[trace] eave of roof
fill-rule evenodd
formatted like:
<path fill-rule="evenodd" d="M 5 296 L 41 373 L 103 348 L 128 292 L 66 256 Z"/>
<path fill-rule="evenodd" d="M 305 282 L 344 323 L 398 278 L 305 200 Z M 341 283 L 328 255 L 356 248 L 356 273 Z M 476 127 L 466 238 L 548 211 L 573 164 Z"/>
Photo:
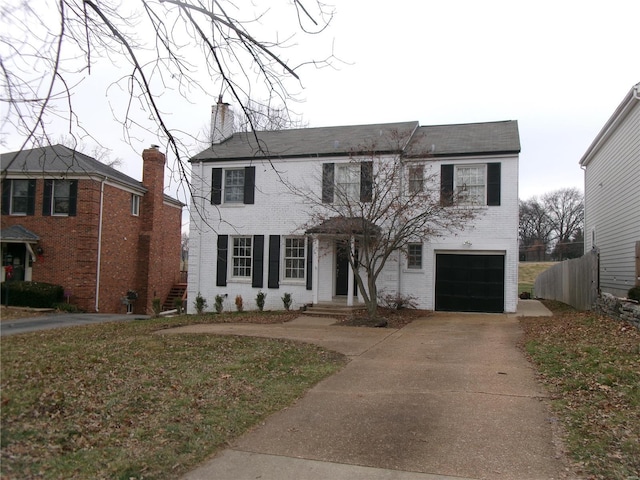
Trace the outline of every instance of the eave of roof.
<path fill-rule="evenodd" d="M 19 242 L 22 243 L 26 242 L 29 243 L 35 243 L 39 241 L 40 237 L 34 233 L 27 229 L 21 225 L 13 225 L 0 230 L 0 237 L 2 240 L 2 242 L 15 243 Z"/>
<path fill-rule="evenodd" d="M 586 166 L 609 137 L 626 117 L 632 109 L 640 103 L 640 82 L 632 87 L 626 95 L 620 104 L 605 124 L 582 157 L 578 163 L 582 166 Z"/>

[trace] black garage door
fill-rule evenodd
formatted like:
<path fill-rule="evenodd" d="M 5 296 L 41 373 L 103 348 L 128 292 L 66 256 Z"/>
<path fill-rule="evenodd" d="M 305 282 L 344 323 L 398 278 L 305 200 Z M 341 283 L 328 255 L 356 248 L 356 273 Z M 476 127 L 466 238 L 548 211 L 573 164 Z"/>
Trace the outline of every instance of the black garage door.
<path fill-rule="evenodd" d="M 436 254 L 436 274 L 435 309 L 441 311 L 492 312 L 504 312 L 504 255 L 476 255 Z"/>

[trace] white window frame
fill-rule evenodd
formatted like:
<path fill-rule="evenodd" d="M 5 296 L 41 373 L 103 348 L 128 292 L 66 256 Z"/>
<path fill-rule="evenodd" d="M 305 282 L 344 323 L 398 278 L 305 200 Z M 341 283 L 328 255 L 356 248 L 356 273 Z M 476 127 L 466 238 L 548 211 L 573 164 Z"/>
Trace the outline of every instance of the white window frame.
<path fill-rule="evenodd" d="M 253 236 L 236 236 L 231 238 L 231 249 L 230 276 L 235 279 L 246 280 L 251 280 L 253 269 L 253 260 L 252 256 L 253 252 Z"/>
<path fill-rule="evenodd" d="M 132 194 L 131 199 L 131 215 L 135 216 L 139 216 L 140 212 L 140 206 L 141 196 L 136 194 Z"/>
<path fill-rule="evenodd" d="M 407 269 L 413 271 L 422 270 L 424 261 L 424 249 L 422 243 L 414 242 L 416 243 L 409 243 L 407 246 Z M 420 262 L 419 266 L 417 265 L 412 265 L 412 257 L 417 257 L 417 255 L 411 253 L 411 247 L 417 247 L 420 249 L 419 254 L 419 258 Z"/>
<path fill-rule="evenodd" d="M 335 196 L 338 202 L 347 204 L 355 202 L 359 202 L 360 198 L 361 184 L 361 163 L 349 162 L 351 163 L 339 163 L 335 164 Z"/>
<path fill-rule="evenodd" d="M 10 183 L 11 192 L 10 199 L 10 215 L 21 216 L 26 216 L 28 212 L 29 204 L 29 179 L 12 179 Z M 15 199 L 16 197 L 15 192 L 15 188 L 16 182 L 26 182 L 26 195 L 17 198 L 24 198 L 26 201 L 24 211 L 15 211 Z"/>
<path fill-rule="evenodd" d="M 244 168 L 229 168 L 223 170 L 222 204 L 243 204 L 244 200 L 244 186 L 246 181 Z M 228 178 L 228 175 L 238 174 L 239 172 L 238 179 L 241 175 L 242 183 L 232 184 L 230 186 L 229 180 L 235 180 Z M 233 196 L 230 195 L 233 191 Z"/>
<path fill-rule="evenodd" d="M 282 245 L 282 276 L 283 282 L 290 283 L 304 283 L 306 280 L 307 242 L 306 237 L 290 236 L 284 238 Z M 301 242 L 303 245 L 289 246 L 286 244 L 290 241 Z M 302 256 L 293 256 L 288 254 L 295 249 L 298 253 L 302 252 Z M 294 272 L 292 271 L 301 272 L 301 276 L 288 276 L 289 272 Z M 294 262 L 297 263 L 301 262 L 301 266 L 294 267 L 290 265 Z"/>
<path fill-rule="evenodd" d="M 424 186 L 425 182 L 424 177 L 424 165 L 418 164 L 409 165 L 408 172 L 408 178 L 407 182 L 408 186 L 408 193 L 412 195 L 420 193 L 424 191 Z"/>
<path fill-rule="evenodd" d="M 51 216 L 69 216 L 69 212 L 71 204 L 71 190 L 72 180 L 61 180 L 55 179 L 52 184 L 51 195 Z M 69 189 L 66 196 L 56 196 L 56 186 L 67 183 Z M 65 198 L 67 202 L 67 207 L 66 212 L 56 212 L 56 200 L 63 201 Z"/>
<path fill-rule="evenodd" d="M 458 164 L 454 166 L 454 187 L 455 197 L 458 205 L 478 205 L 487 206 L 487 164 Z M 466 179 L 462 177 L 462 171 L 472 169 L 482 170 L 482 181 L 480 184 L 477 179 L 469 175 Z M 482 189 L 481 193 L 472 194 L 472 190 L 478 190 Z"/>

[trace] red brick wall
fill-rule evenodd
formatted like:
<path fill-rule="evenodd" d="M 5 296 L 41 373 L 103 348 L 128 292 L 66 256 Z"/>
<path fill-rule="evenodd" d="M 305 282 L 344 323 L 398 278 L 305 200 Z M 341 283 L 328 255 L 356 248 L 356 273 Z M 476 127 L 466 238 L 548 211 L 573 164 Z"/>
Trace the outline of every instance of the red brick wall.
<path fill-rule="evenodd" d="M 131 214 L 131 193 L 108 183 L 104 184 L 104 195 L 98 303 L 98 311 L 102 313 L 123 313 L 127 310 L 120 300 L 129 289 L 137 290 L 139 298 L 134 305 L 134 313 L 151 313 L 152 298 L 157 297 L 164 301 L 172 285 L 179 280 L 180 265 L 181 209 L 163 204 L 164 155 L 155 149 L 151 153 L 155 161 L 145 163 L 143 183 L 149 190 L 142 198 L 139 217 Z M 44 180 L 38 177 L 36 184 L 36 197 L 35 216 L 18 216 L 2 215 L 2 228 L 19 224 L 41 237 L 39 244 L 45 254 L 32 265 L 32 280 L 62 285 L 71 295 L 70 302 L 88 312 L 96 312 L 96 283 L 98 272 L 98 247 L 101 182 L 81 178 L 78 183 L 77 216 L 42 216 Z"/>

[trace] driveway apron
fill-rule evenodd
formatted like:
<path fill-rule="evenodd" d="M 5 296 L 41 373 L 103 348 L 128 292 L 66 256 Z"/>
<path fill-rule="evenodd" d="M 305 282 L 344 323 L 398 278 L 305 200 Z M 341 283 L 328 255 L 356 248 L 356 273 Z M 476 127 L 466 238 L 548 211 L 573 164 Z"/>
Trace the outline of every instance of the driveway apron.
<path fill-rule="evenodd" d="M 274 415 L 201 467 L 187 475 L 184 479 L 237 478 L 357 478 L 442 479 L 451 477 L 473 479 L 543 479 L 566 478 L 567 474 L 557 443 L 544 389 L 536 382 L 534 372 L 517 346 L 522 333 L 516 318 L 512 316 L 485 314 L 435 314 L 395 331 L 332 326 L 312 327 L 315 343 L 323 344 L 321 330 L 328 336 L 360 337 L 360 349 L 345 341 L 352 359 L 343 370 L 319 383 L 294 405 Z M 292 338 L 302 339 L 301 328 L 291 325 Z M 286 326 L 273 335 L 286 338 Z M 233 332 L 239 334 L 252 334 L 250 327 Z M 261 327 L 257 336 L 264 336 Z"/>

